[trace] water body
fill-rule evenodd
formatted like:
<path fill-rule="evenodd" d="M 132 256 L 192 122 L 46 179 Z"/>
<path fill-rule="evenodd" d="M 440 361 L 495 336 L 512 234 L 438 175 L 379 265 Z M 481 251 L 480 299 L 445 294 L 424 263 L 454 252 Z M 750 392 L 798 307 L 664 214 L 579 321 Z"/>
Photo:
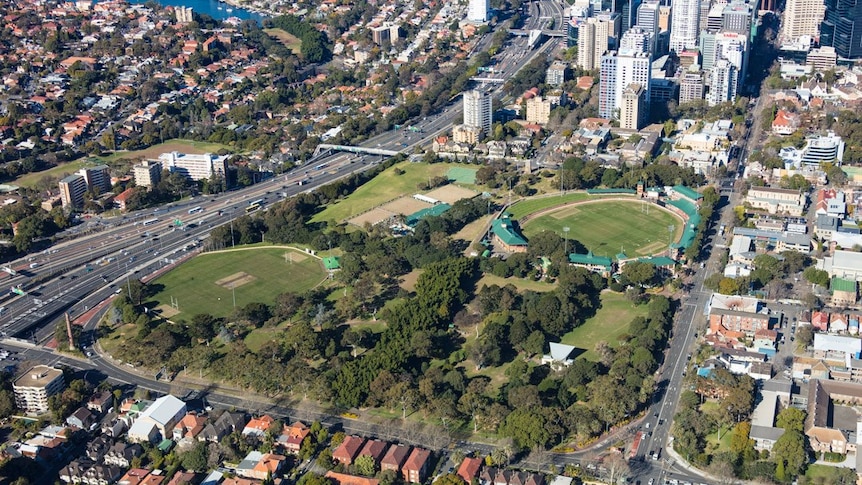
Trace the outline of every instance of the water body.
<path fill-rule="evenodd" d="M 266 17 L 261 14 L 214 0 L 157 0 L 162 6 L 187 7 L 192 8 L 195 13 L 206 14 L 217 20 L 224 20 L 230 17 L 235 17 L 244 20 L 254 20 L 261 24 Z M 134 4 L 144 4 L 147 0 L 130 0 Z M 228 9 L 233 10 L 228 13 Z"/>

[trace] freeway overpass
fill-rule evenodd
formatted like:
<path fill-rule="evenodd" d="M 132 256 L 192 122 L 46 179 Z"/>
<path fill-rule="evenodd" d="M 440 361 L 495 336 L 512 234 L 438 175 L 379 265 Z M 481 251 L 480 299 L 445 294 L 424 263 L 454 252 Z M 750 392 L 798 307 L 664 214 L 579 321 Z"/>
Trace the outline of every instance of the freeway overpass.
<path fill-rule="evenodd" d="M 339 145 L 331 144 L 319 144 L 313 153 L 312 160 L 317 158 L 322 153 L 337 151 L 341 151 L 374 155 L 389 156 L 394 156 L 399 154 L 399 151 L 390 150 L 379 148 L 373 148 L 358 146 Z"/>

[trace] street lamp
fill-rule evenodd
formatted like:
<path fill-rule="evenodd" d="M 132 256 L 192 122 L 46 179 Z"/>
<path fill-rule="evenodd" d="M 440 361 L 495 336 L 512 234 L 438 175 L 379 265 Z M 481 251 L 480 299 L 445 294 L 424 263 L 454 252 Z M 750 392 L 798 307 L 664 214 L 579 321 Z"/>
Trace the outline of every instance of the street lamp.
<path fill-rule="evenodd" d="M 567 237 L 570 230 L 570 227 L 566 226 L 562 228 L 564 233 L 564 254 L 568 254 L 567 251 Z"/>

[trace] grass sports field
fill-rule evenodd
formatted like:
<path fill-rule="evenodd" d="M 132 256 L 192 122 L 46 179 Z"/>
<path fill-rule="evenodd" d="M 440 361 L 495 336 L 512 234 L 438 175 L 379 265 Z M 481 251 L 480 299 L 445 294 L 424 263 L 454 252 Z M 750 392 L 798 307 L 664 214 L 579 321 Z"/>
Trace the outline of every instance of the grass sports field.
<path fill-rule="evenodd" d="M 280 42 L 292 51 L 296 55 L 300 55 L 301 40 L 295 36 L 280 28 L 268 28 L 262 30 L 267 34 Z"/>
<path fill-rule="evenodd" d="M 434 176 L 445 176 L 451 167 L 475 168 L 477 167 L 465 164 L 444 163 L 428 164 L 424 163 L 402 162 L 386 170 L 357 189 L 347 197 L 329 206 L 324 210 L 313 217 L 311 222 L 323 222 L 333 220 L 340 222 L 354 217 L 359 214 L 403 195 L 410 195 L 420 192 L 416 186 Z M 405 172 L 400 175 L 395 174 L 396 168 Z"/>
<path fill-rule="evenodd" d="M 100 157 L 103 161 L 108 162 L 123 160 L 130 160 L 153 159 L 158 158 L 159 154 L 175 151 L 187 154 L 193 154 L 216 153 L 222 149 L 230 150 L 230 147 L 218 143 L 202 142 L 190 140 L 178 139 L 174 139 L 140 150 L 114 153 L 105 157 Z"/>
<path fill-rule="evenodd" d="M 27 173 L 14 180 L 11 184 L 23 187 L 31 187 L 38 183 L 43 177 L 54 177 L 59 179 L 71 174 L 85 167 L 99 165 L 97 162 L 85 160 L 78 160 L 71 162 L 62 164 L 43 171 Z M 56 182 L 54 186 L 56 189 Z"/>
<path fill-rule="evenodd" d="M 581 326 L 562 336 L 561 343 L 575 346 L 584 351 L 581 355 L 589 360 L 598 361 L 599 357 L 595 350 L 595 345 L 600 341 L 606 341 L 612 348 L 618 344 L 618 336 L 627 332 L 631 321 L 638 316 L 645 316 L 648 309 L 647 305 L 636 306 L 625 298 L 625 294 L 605 291 L 601 295 L 601 307 L 594 316 L 586 320 Z"/>
<path fill-rule="evenodd" d="M 511 206 L 508 211 L 514 219 L 519 219 L 527 215 L 546 209 L 568 203 L 588 200 L 591 196 L 584 192 L 574 192 L 559 196 L 540 197 L 524 200 L 516 203 Z"/>
<path fill-rule="evenodd" d="M 313 287 L 325 279 L 326 273 L 318 259 L 290 249 L 269 247 L 206 253 L 199 255 L 153 282 L 164 285 L 164 289 L 153 298 L 161 305 L 170 305 L 171 297 L 178 301 L 180 314 L 175 319 L 189 319 L 197 313 L 208 313 L 218 316 L 227 316 L 233 309 L 233 287 L 235 291 L 237 308 L 254 301 L 272 304 L 278 294 L 288 291 L 300 292 Z"/>
<path fill-rule="evenodd" d="M 674 241 L 678 240 L 682 232 L 683 222 L 669 212 L 655 205 L 638 201 L 610 200 L 575 205 L 561 208 L 527 221 L 522 229 L 528 238 L 544 231 L 553 231 L 564 237 L 563 227 L 569 227 L 568 239 L 577 240 L 596 255 L 612 257 L 622 251 L 629 257 L 653 255 L 667 248 L 669 235 L 668 226 L 674 225 Z"/>

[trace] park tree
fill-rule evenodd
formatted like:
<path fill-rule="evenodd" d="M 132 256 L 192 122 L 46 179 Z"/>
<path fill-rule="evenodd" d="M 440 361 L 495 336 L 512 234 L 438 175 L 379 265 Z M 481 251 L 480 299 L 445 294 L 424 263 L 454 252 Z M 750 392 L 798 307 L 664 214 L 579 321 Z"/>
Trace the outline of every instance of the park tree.
<path fill-rule="evenodd" d="M 637 261 L 626 263 L 622 270 L 623 275 L 628 281 L 641 287 L 648 286 L 653 282 L 656 276 L 656 268 L 653 264 Z"/>
<path fill-rule="evenodd" d="M 826 271 L 817 269 L 813 266 L 810 266 L 803 271 L 803 277 L 811 283 L 827 288 L 829 284 L 829 275 Z"/>
<path fill-rule="evenodd" d="M 531 449 L 539 447 L 543 448 L 547 446 L 550 439 L 550 434 L 546 428 L 546 421 L 544 416 L 533 408 L 520 408 L 510 413 L 505 419 L 500 428 L 500 434 L 512 438 L 519 447 Z"/>
<path fill-rule="evenodd" d="M 791 407 L 783 410 L 779 413 L 776 419 L 777 426 L 786 430 L 773 446 L 770 457 L 776 464 L 776 479 L 783 480 L 794 478 L 802 472 L 808 461 L 808 452 L 806 445 L 805 437 L 802 432 L 804 428 L 805 412 Z M 779 472 L 784 476 L 779 478 Z"/>

